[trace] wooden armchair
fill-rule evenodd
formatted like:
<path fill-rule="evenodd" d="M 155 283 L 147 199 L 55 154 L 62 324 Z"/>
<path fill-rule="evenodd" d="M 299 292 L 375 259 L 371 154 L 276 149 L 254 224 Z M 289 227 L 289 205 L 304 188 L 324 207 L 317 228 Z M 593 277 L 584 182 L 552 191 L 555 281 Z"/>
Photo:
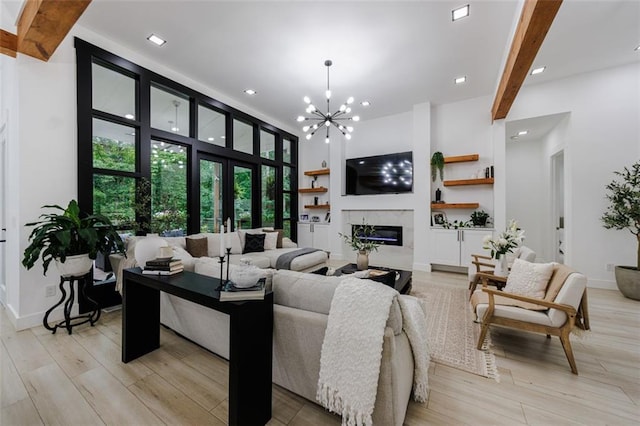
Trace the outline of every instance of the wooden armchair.
<path fill-rule="evenodd" d="M 481 348 L 490 326 L 495 325 L 514 328 L 559 337 L 573 374 L 578 373 L 569 338 L 571 332 L 576 326 L 584 330 L 590 330 L 588 315 L 586 279 L 584 275 L 574 271 L 564 265 L 556 264 L 543 299 L 539 299 L 500 291 L 488 287 L 490 276 L 482 275 L 483 288 L 474 292 L 471 302 L 477 316 L 483 322 L 477 348 Z"/>

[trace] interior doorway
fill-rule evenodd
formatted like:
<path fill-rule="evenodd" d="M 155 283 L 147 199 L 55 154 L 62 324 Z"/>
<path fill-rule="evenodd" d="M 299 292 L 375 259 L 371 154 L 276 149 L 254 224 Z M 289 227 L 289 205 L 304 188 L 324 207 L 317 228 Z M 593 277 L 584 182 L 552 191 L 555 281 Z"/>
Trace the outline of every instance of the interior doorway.
<path fill-rule="evenodd" d="M 525 245 L 536 252 L 536 262 L 563 262 L 566 253 L 565 232 L 564 190 L 565 186 L 564 161 L 564 151 L 566 134 L 570 113 L 560 113 L 506 122 L 505 129 L 505 159 L 506 219 L 517 219 L 520 227 L 525 230 Z"/>
<path fill-rule="evenodd" d="M 6 171 L 7 171 L 6 154 L 7 139 L 6 134 L 7 123 L 3 119 L 0 125 L 0 305 L 5 306 L 6 302 L 6 244 L 6 192 L 5 188 L 7 180 Z"/>
<path fill-rule="evenodd" d="M 551 189 L 553 222 L 554 226 L 550 230 L 554 238 L 554 254 L 553 261 L 560 263 L 564 263 L 566 243 L 565 242 L 565 228 L 564 195 L 564 150 L 561 150 L 551 157 L 552 184 Z"/>

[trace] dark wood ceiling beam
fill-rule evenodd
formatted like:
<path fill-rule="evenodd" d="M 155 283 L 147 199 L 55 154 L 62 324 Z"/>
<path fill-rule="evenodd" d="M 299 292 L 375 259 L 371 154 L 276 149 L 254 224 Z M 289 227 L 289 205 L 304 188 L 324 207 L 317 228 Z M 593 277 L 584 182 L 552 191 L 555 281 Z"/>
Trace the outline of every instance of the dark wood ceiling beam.
<path fill-rule="evenodd" d="M 525 0 L 523 8 L 514 37 L 506 64 L 496 94 L 492 108 L 492 120 L 502 119 L 506 117 L 531 67 L 547 33 L 562 3 L 562 0 Z"/>
<path fill-rule="evenodd" d="M 10 56 L 15 58 L 17 54 L 17 35 L 0 29 L 0 53 Z"/>
<path fill-rule="evenodd" d="M 26 0 L 18 22 L 18 52 L 25 54 L 44 61 L 48 61 L 64 38 L 88 6 L 92 0 Z"/>

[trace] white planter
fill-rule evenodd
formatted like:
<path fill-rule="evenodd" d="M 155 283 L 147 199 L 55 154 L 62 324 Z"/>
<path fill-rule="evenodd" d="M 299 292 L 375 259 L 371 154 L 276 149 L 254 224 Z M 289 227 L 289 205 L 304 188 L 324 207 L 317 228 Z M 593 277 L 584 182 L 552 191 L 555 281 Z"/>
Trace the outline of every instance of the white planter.
<path fill-rule="evenodd" d="M 55 259 L 57 269 L 62 277 L 83 276 L 87 274 L 91 270 L 93 263 L 92 259 L 90 259 L 88 254 L 79 254 L 81 255 L 67 256 L 64 263 L 60 262 L 59 259 Z"/>

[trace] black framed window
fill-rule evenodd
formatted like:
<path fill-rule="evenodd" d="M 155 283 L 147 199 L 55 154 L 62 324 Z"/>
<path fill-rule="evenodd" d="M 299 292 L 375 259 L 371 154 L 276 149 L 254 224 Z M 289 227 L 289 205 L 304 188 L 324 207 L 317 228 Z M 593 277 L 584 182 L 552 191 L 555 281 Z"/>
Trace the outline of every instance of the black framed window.
<path fill-rule="evenodd" d="M 84 211 L 105 213 L 121 230 L 133 233 L 157 232 L 166 235 L 190 234 L 202 231 L 217 231 L 221 223 L 229 217 L 238 228 L 272 226 L 286 229 L 289 236 L 295 238 L 295 228 L 291 223 L 297 216 L 297 138 L 285 131 L 80 39 L 76 38 L 78 123 L 78 200 Z"/>

